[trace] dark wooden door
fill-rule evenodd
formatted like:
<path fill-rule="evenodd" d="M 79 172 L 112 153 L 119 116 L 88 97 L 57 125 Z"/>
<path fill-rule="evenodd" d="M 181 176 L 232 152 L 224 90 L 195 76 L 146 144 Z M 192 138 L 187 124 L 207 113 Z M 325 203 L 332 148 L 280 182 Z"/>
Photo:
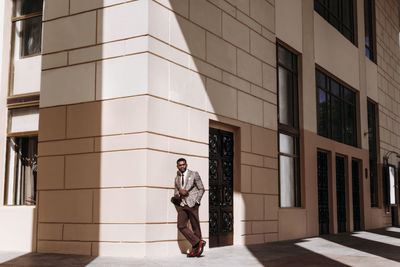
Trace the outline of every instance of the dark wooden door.
<path fill-rule="evenodd" d="M 354 160 L 352 160 L 352 188 L 353 208 L 353 221 L 354 231 L 358 231 L 361 229 L 361 225 L 360 204 L 360 191 L 359 178 L 360 180 L 359 173 L 359 166 L 358 161 Z"/>
<path fill-rule="evenodd" d="M 233 244 L 233 178 L 234 174 L 233 172 L 234 142 L 233 133 L 217 129 L 210 128 L 209 133 L 209 239 L 209 246 L 213 247 L 231 245 Z"/>
<path fill-rule="evenodd" d="M 345 161 L 344 157 L 338 156 L 336 158 L 336 186 L 337 208 L 337 214 L 338 232 L 346 232 L 346 198 L 345 175 Z"/>
<path fill-rule="evenodd" d="M 318 152 L 317 156 L 318 172 L 318 205 L 319 227 L 319 235 L 325 234 L 329 234 L 329 200 L 328 195 L 329 197 L 328 182 L 328 161 L 327 154 L 323 152 Z"/>

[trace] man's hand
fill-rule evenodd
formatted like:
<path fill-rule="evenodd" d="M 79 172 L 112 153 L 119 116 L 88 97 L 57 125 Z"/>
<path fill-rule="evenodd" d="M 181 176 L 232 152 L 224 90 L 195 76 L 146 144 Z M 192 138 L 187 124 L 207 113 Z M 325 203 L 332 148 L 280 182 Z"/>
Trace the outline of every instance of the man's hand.
<path fill-rule="evenodd" d="M 188 191 L 183 189 L 179 189 L 179 193 L 181 196 L 185 196 L 188 195 Z"/>

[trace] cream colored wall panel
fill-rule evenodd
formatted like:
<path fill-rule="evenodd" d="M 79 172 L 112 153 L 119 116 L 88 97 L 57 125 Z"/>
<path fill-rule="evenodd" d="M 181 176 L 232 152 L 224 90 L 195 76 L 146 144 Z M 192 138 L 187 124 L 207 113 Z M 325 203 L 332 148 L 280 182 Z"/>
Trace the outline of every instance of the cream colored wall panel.
<path fill-rule="evenodd" d="M 66 156 L 65 167 L 65 188 L 87 188 L 141 186 L 146 185 L 146 150 L 135 150 L 133 151 L 124 151 L 100 153 L 83 154 L 77 155 Z"/>
<path fill-rule="evenodd" d="M 248 27 L 237 20 L 231 16 L 226 14 L 227 13 L 223 13 L 222 18 L 222 37 L 236 46 L 248 51 L 250 50 L 250 31 Z"/>
<path fill-rule="evenodd" d="M 278 150 L 277 145 L 277 132 L 272 130 L 267 129 L 260 127 L 252 126 L 252 152 L 260 155 L 264 155 L 272 157 L 276 157 L 277 155 Z"/>
<path fill-rule="evenodd" d="M 57 141 L 40 142 L 38 146 L 39 156 L 63 155 L 67 154 L 86 153 L 94 151 L 94 140 L 91 138 L 84 139 L 77 139 Z"/>
<path fill-rule="evenodd" d="M 148 130 L 154 132 L 187 139 L 189 130 L 188 123 L 189 118 L 188 113 L 187 107 L 167 101 L 151 97 L 148 103 Z M 176 123 L 177 119 L 179 120 L 179 123 Z"/>
<path fill-rule="evenodd" d="M 69 13 L 69 0 L 46 0 L 44 1 L 43 14 L 43 20 L 48 20 L 63 16 L 67 16 Z"/>
<path fill-rule="evenodd" d="M 9 133 L 28 132 L 34 131 L 38 131 L 39 123 L 39 111 L 37 107 L 29 107 L 27 108 L 10 110 L 9 113 L 10 117 L 9 118 L 9 125 L 8 129 Z"/>
<path fill-rule="evenodd" d="M 93 62 L 88 64 L 84 64 L 63 68 L 44 71 L 42 73 L 41 93 L 40 106 L 45 107 L 90 101 L 94 101 L 95 85 L 95 66 Z"/>
<path fill-rule="evenodd" d="M 51 68 L 62 67 L 67 65 L 68 59 L 68 53 L 66 52 L 62 52 L 58 53 L 45 55 L 42 56 L 42 65 L 41 67 L 43 70 Z"/>
<path fill-rule="evenodd" d="M 118 5 L 98 10 L 97 22 L 98 20 L 97 35 L 97 42 L 101 43 L 147 34 L 149 29 L 148 10 L 148 0 L 141 0 L 128 3 L 122 5 Z"/>
<path fill-rule="evenodd" d="M 241 185 L 240 191 L 250 193 L 251 191 L 252 178 L 251 175 L 251 166 L 241 165 L 241 173 L 240 177 Z"/>
<path fill-rule="evenodd" d="M 97 137 L 95 139 L 95 152 L 108 151 L 118 150 L 133 149 L 141 148 L 143 149 L 148 147 L 156 148 L 160 148 L 156 146 L 155 147 L 151 146 L 148 143 L 147 139 L 150 134 L 144 133 L 136 133 L 134 134 L 129 134 L 117 135 Z M 168 142 L 167 140 L 165 145 L 168 149 Z"/>
<path fill-rule="evenodd" d="M 36 252 L 43 253 L 51 253 L 70 254 L 87 255 L 91 255 L 91 243 L 89 242 L 76 242 L 54 241 L 38 241 L 38 251 Z"/>
<path fill-rule="evenodd" d="M 250 234 L 252 235 L 248 235 L 242 236 L 243 244 L 248 245 L 256 244 L 260 244 L 265 242 L 264 238 L 264 234 Z"/>
<path fill-rule="evenodd" d="M 227 84 L 242 91 L 244 91 L 250 93 L 250 86 L 251 86 L 249 82 L 238 77 L 234 75 L 232 75 L 226 72 L 223 72 L 223 76 L 222 81 Z"/>
<path fill-rule="evenodd" d="M 121 56 L 125 54 L 125 41 L 119 41 L 110 43 L 87 47 L 75 50 L 69 52 L 69 64 L 75 64 L 107 58 Z M 137 52 L 142 52 L 146 49 L 140 50 Z M 142 40 L 145 38 L 137 38 Z"/>
<path fill-rule="evenodd" d="M 42 60 L 42 56 L 27 57 L 29 58 L 18 59 L 14 60 L 13 71 L 13 83 L 12 94 L 16 95 L 21 94 L 31 93 L 40 91 L 40 76 Z"/>
<path fill-rule="evenodd" d="M 43 23 L 42 52 L 44 54 L 69 49 L 96 44 L 96 12 L 88 12 L 51 21 Z"/>
<path fill-rule="evenodd" d="M 193 57 L 189 57 L 189 68 L 193 70 L 209 77 L 217 80 L 220 81 L 222 80 L 222 70 L 219 69 L 209 64 L 202 60 Z"/>
<path fill-rule="evenodd" d="M 119 242 L 123 241 L 128 242 L 142 242 L 146 241 L 146 230 L 147 226 L 144 224 L 65 224 L 63 229 L 63 240 L 95 241 L 102 241 Z"/>
<path fill-rule="evenodd" d="M 279 209 L 279 240 L 287 240 L 301 238 L 305 237 L 307 234 L 307 226 L 306 219 L 307 221 L 306 212 L 308 212 L 304 209 Z M 296 222 L 295 224 L 292 222 Z"/>
<path fill-rule="evenodd" d="M 231 16 L 235 16 L 236 14 L 235 7 L 230 4 L 224 0 L 210 0 L 210 2 L 217 6 L 225 12 L 231 15 Z"/>
<path fill-rule="evenodd" d="M 39 195 L 40 201 L 39 218 L 39 222 L 63 222 L 86 223 L 90 223 L 92 220 L 92 190 L 70 190 L 68 191 L 41 191 Z"/>
<path fill-rule="evenodd" d="M 171 14 L 170 35 L 170 44 L 174 46 L 200 58 L 205 59 L 205 51 L 206 47 L 205 34 L 205 30 L 201 28 L 195 24 L 185 19 L 175 15 Z"/>
<path fill-rule="evenodd" d="M 128 133 L 145 131 L 147 128 L 147 118 L 146 114 L 147 108 L 147 96 L 141 96 L 139 97 L 135 97 L 111 100 L 109 101 L 86 103 L 74 105 L 68 107 L 67 122 L 67 137 L 72 138 L 88 136 L 94 136 L 112 134 Z M 137 114 L 142 112 L 142 116 L 126 116 L 126 114 Z"/>
<path fill-rule="evenodd" d="M 96 90 L 96 99 L 99 100 L 143 94 L 147 92 L 148 86 L 148 56 L 147 52 L 142 54 L 134 55 L 106 60 L 97 63 Z"/>
<path fill-rule="evenodd" d="M 167 222 L 167 206 L 173 204 L 169 201 L 172 196 L 168 194 L 168 190 L 164 189 L 154 188 L 148 188 L 146 195 L 146 222 L 151 223 Z"/>
<path fill-rule="evenodd" d="M 264 205 L 265 209 L 264 214 L 265 217 L 263 218 L 266 220 L 277 220 L 278 218 L 279 201 L 278 196 L 279 195 L 275 196 L 267 195 L 269 196 L 264 196 Z"/>
<path fill-rule="evenodd" d="M 142 243 L 116 243 L 104 242 L 100 242 L 98 243 L 93 243 L 92 251 L 92 255 L 97 255 L 113 257 L 144 257 L 146 254 L 146 245 L 148 244 Z"/>
<path fill-rule="evenodd" d="M 180 156 L 180 155 L 165 153 L 167 152 L 155 151 L 148 151 L 147 156 L 148 167 L 147 174 L 147 185 L 152 186 L 165 187 L 174 188 L 175 179 L 177 172 L 176 161 Z M 191 163 L 187 157 L 188 169 L 192 170 L 192 161 Z M 155 165 L 153 164 L 157 164 L 157 168 L 151 167 Z M 172 197 L 173 193 L 172 191 L 169 196 Z M 165 174 L 160 176 L 160 173 Z"/>
<path fill-rule="evenodd" d="M 261 86 L 262 84 L 262 64 L 260 60 L 238 49 L 237 54 L 237 70 L 238 76 L 239 76 L 249 81 Z"/>
<path fill-rule="evenodd" d="M 70 10 L 71 14 L 77 13 L 85 11 L 99 8 L 117 4 L 118 4 L 130 1 L 128 0 L 83 0 L 85 1 L 79 0 L 70 0 Z"/>
<path fill-rule="evenodd" d="M 278 158 L 276 158 L 264 157 L 264 167 L 272 169 L 278 169 Z"/>
<path fill-rule="evenodd" d="M 172 89 L 177 90 L 182 89 L 179 87 L 173 87 L 168 83 L 172 80 L 174 81 L 180 78 L 174 76 L 176 73 L 172 70 L 175 70 L 173 66 L 177 66 L 175 64 L 171 63 L 164 59 L 160 57 L 156 56 L 152 54 L 148 54 L 148 92 L 149 94 L 158 96 L 166 99 L 172 94 L 170 90 Z M 191 98 L 193 99 L 199 92 L 194 83 L 199 81 L 201 77 L 196 76 L 196 77 L 191 76 L 189 82 L 193 82 L 192 95 L 189 95 L 186 90 L 181 92 L 180 96 L 184 96 L 185 99 Z M 193 100 L 186 103 L 187 104 L 192 104 Z M 199 100 L 201 103 L 201 98 Z"/>
<path fill-rule="evenodd" d="M 315 48 L 315 63 L 318 64 L 354 88 L 359 90 L 359 58 L 358 49 L 339 32 L 319 15 L 314 11 L 314 24 L 315 36 L 314 40 Z"/>
<path fill-rule="evenodd" d="M 273 32 L 275 32 L 275 9 L 273 5 L 264 0 L 251 0 L 250 3 L 250 17 L 252 18 L 261 24 L 268 29 Z"/>
<path fill-rule="evenodd" d="M 263 87 L 273 92 L 277 92 L 276 70 L 277 69 L 267 64 L 262 63 L 263 81 Z"/>
<path fill-rule="evenodd" d="M 156 0 L 156 2 L 157 2 L 179 14 L 187 18 L 189 14 L 189 0 Z"/>
<path fill-rule="evenodd" d="M 378 76 L 377 65 L 368 59 L 365 60 L 366 64 L 366 78 L 367 92 L 367 96 L 377 102 L 379 101 L 378 96 Z"/>
<path fill-rule="evenodd" d="M 49 189 L 64 189 L 64 156 L 57 156 L 55 157 L 40 157 L 38 160 L 38 169 L 37 171 L 39 179 L 37 181 L 37 186 L 38 190 Z"/>
<path fill-rule="evenodd" d="M 0 217 L 2 218 L 0 221 L 0 237 L 1 235 L 0 250 L 3 251 L 20 251 L 31 252 L 35 250 L 35 244 L 31 241 L 36 238 L 36 206 L 5 207 L 0 207 Z"/>
<path fill-rule="evenodd" d="M 236 19 L 247 25 L 248 27 L 257 32 L 261 34 L 263 29 L 260 23 L 259 23 L 244 13 L 238 10 L 237 11 Z"/>
<path fill-rule="evenodd" d="M 263 125 L 263 104 L 261 100 L 254 97 L 250 95 L 240 92 L 238 92 L 238 119 L 242 121 L 257 125 Z"/>
<path fill-rule="evenodd" d="M 253 193 L 274 194 L 278 194 L 278 171 L 276 170 L 268 169 L 264 168 L 252 167 L 252 191 Z"/>
<path fill-rule="evenodd" d="M 180 139 L 173 138 L 169 138 L 169 151 L 172 153 L 182 154 L 193 155 L 201 157 L 208 157 L 208 144 L 201 144 L 197 142 L 193 142 Z"/>
<path fill-rule="evenodd" d="M 257 97 L 274 104 L 277 104 L 277 96 L 275 93 L 258 86 L 251 84 L 251 93 L 252 95 Z"/>
<path fill-rule="evenodd" d="M 206 38 L 207 60 L 208 62 L 217 66 L 232 73 L 236 73 L 236 48 L 222 39 L 214 35 L 207 32 L 206 34 Z"/>
<path fill-rule="evenodd" d="M 263 167 L 263 157 L 259 155 L 254 154 L 245 152 L 242 152 L 241 155 L 241 163 L 244 164 L 255 166 Z"/>
<path fill-rule="evenodd" d="M 65 129 L 66 125 L 65 121 L 66 115 L 66 109 L 65 105 L 60 107 L 48 108 L 43 109 L 39 109 L 39 117 L 40 115 L 39 124 L 39 141 L 61 139 L 65 138 Z"/>
<path fill-rule="evenodd" d="M 189 139 L 205 143 L 208 143 L 209 137 L 209 130 L 208 132 L 209 124 L 209 118 L 207 113 L 194 109 L 190 109 L 189 112 Z"/>
<path fill-rule="evenodd" d="M 250 47 L 250 53 L 256 57 L 273 66 L 277 65 L 276 64 L 276 48 L 275 44 L 268 40 L 264 37 L 258 33 L 251 31 L 250 34 L 251 41 L 250 42 L 251 46 Z"/>
<path fill-rule="evenodd" d="M 276 35 L 279 39 L 287 44 L 302 54 L 302 0 L 280 0 L 275 2 L 275 15 Z"/>
<path fill-rule="evenodd" d="M 190 10 L 189 15 L 191 20 L 210 31 L 218 35 L 221 35 L 221 17 L 222 13 L 220 9 L 208 2 L 203 0 L 197 1 L 199 0 L 190 0 L 190 4 L 189 6 Z"/>
<path fill-rule="evenodd" d="M 277 110 L 277 106 L 267 102 L 264 102 L 264 125 L 262 125 L 266 128 L 274 130 L 277 130 Z"/>
<path fill-rule="evenodd" d="M 165 42 L 169 42 L 170 32 L 169 34 L 170 29 L 169 24 L 170 20 L 170 16 L 174 16 L 174 14 L 154 1 L 149 1 L 148 4 L 148 31 L 149 34 Z"/>
<path fill-rule="evenodd" d="M 207 106 L 206 110 L 214 113 L 232 118 L 237 118 L 238 108 L 237 100 L 238 98 L 237 94 L 237 90 L 223 84 L 215 81 L 211 79 L 207 79 L 207 93 L 208 97 Z"/>
<path fill-rule="evenodd" d="M 250 11 L 250 0 L 228 0 L 226 1 L 233 5 L 238 9 L 245 13 L 245 14 L 249 15 Z"/>
<path fill-rule="evenodd" d="M 263 200 L 263 195 L 251 194 L 242 194 L 244 202 L 244 208 L 243 206 L 244 211 L 244 215 L 243 220 L 263 220 L 264 205 Z"/>
<path fill-rule="evenodd" d="M 38 239 L 41 240 L 62 240 L 63 232 L 63 224 L 59 224 L 39 223 L 38 228 Z M 74 239 L 77 240 L 81 240 L 79 239 Z"/>
<path fill-rule="evenodd" d="M 205 86 L 205 78 L 197 73 L 172 63 L 171 62 L 170 69 L 170 99 L 177 102 L 197 108 L 205 110 L 206 105 L 206 98 L 207 98 Z"/>
<path fill-rule="evenodd" d="M 147 207 L 145 203 L 146 199 L 146 188 L 121 188 L 119 189 L 106 189 L 94 190 L 93 222 L 98 223 L 142 223 L 146 222 Z"/>

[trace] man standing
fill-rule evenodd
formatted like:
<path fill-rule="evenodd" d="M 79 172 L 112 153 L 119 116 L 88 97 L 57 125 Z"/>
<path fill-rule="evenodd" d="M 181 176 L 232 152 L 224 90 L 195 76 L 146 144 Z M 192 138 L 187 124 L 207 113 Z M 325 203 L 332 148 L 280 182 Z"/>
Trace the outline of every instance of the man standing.
<path fill-rule="evenodd" d="M 202 254 L 206 241 L 201 239 L 201 232 L 198 212 L 201 199 L 204 193 L 204 187 L 198 172 L 192 171 L 187 169 L 187 161 L 183 158 L 177 159 L 177 165 L 178 171 L 175 180 L 174 203 L 176 206 L 178 211 L 177 220 L 178 221 L 177 226 L 179 230 L 192 245 L 192 251 L 186 256 L 191 257 L 198 257 Z M 192 232 L 187 226 L 189 219 L 193 230 Z"/>

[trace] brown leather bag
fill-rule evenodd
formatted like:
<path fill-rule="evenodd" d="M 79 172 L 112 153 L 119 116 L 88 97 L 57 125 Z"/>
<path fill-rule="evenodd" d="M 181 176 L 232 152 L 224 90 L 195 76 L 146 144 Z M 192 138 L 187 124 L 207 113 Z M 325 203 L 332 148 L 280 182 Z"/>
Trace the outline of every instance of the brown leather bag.
<path fill-rule="evenodd" d="M 171 196 L 171 202 L 175 205 L 180 206 L 181 200 L 181 198 L 177 196 L 173 196 L 172 198 Z"/>

